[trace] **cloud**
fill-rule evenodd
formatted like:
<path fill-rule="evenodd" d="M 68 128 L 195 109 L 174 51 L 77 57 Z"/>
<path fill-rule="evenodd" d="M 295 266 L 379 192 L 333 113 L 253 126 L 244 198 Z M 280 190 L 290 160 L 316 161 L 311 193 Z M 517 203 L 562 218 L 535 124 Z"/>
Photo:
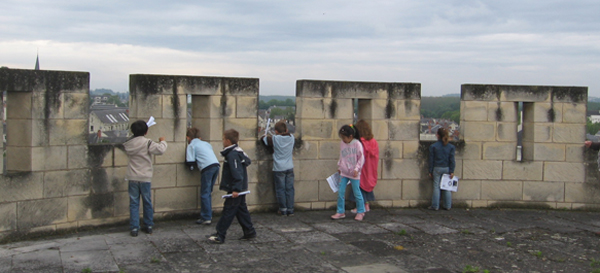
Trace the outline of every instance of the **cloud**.
<path fill-rule="evenodd" d="M 295 80 L 303 78 L 380 81 L 422 82 L 424 96 L 458 92 L 461 83 L 472 82 L 493 83 L 579 85 L 590 86 L 590 96 L 600 96 L 600 82 L 596 76 L 600 70 L 600 21 L 594 13 L 600 9 L 598 1 L 486 1 L 464 0 L 412 1 L 243 1 L 113 1 L 93 2 L 8 0 L 0 2 L 0 58 L 2 66 L 32 68 L 35 60 L 35 50 L 39 48 L 42 69 L 79 70 L 92 72 L 92 88 L 108 87 L 122 92 L 128 88 L 128 75 L 135 73 L 241 76 L 260 77 L 262 94 L 294 94 Z"/>

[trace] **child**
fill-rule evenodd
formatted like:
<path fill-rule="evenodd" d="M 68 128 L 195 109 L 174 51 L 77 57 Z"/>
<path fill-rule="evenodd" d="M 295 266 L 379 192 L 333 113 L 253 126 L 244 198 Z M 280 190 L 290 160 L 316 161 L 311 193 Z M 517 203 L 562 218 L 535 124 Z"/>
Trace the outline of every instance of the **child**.
<path fill-rule="evenodd" d="M 345 218 L 345 192 L 348 181 L 350 181 L 353 191 L 357 206 L 357 213 L 354 220 L 361 221 L 363 220 L 365 210 L 363 197 L 360 191 L 360 182 L 361 170 L 364 164 L 363 147 L 357 138 L 357 134 L 352 125 L 344 125 L 339 131 L 339 135 L 341 139 L 340 150 L 340 157 L 338 163 L 338 171 L 341 176 L 341 182 L 338 193 L 337 209 L 337 213 L 330 217 L 335 220 Z"/>
<path fill-rule="evenodd" d="M 133 136 L 123 144 L 129 159 L 128 167 L 125 179 L 128 181 L 128 187 L 130 203 L 130 234 L 134 237 L 138 236 L 139 224 L 139 204 L 141 195 L 143 202 L 143 221 L 145 226 L 142 230 L 152 235 L 153 221 L 153 209 L 151 201 L 151 182 L 153 173 L 152 160 L 152 155 L 161 155 L 167 150 L 167 143 L 164 137 L 160 137 L 158 143 L 144 137 L 147 133 L 148 129 L 146 122 L 142 120 L 138 120 L 130 125 Z"/>
<path fill-rule="evenodd" d="M 232 222 L 235 216 L 241 225 L 244 235 L 239 240 L 249 240 L 256 237 L 256 232 L 253 226 L 246 202 L 246 195 L 239 195 L 239 193 L 248 189 L 248 183 L 247 166 L 250 165 L 251 161 L 242 149 L 237 145 L 239 137 L 239 133 L 233 129 L 229 129 L 224 132 L 223 137 L 223 144 L 224 148 L 221 154 L 225 157 L 224 161 L 220 189 L 233 196 L 225 199 L 222 215 L 216 226 L 216 233 L 208 237 L 209 241 L 214 243 L 221 244 L 225 242 L 226 233 Z"/>
<path fill-rule="evenodd" d="M 186 151 L 186 163 L 192 171 L 195 165 L 201 172 L 201 185 L 200 194 L 201 208 L 200 217 L 196 222 L 197 224 L 210 225 L 212 222 L 212 203 L 211 194 L 219 172 L 220 166 L 212 147 L 209 143 L 201 140 L 199 128 L 187 128 L 186 137 L 188 144 Z"/>
<path fill-rule="evenodd" d="M 369 202 L 375 200 L 373 190 L 377 183 L 379 156 L 379 149 L 377 141 L 374 138 L 370 126 L 366 121 L 361 119 L 357 122 L 355 126 L 360 137 L 360 140 L 363 145 L 364 150 L 365 162 L 361 172 L 360 181 L 360 190 L 365 202 L 365 212 L 370 212 L 370 207 Z M 353 213 L 358 213 L 356 208 L 351 211 Z"/>
<path fill-rule="evenodd" d="M 433 188 L 432 203 L 429 210 L 439 210 L 440 192 L 442 192 L 444 201 L 444 209 L 449 210 L 451 209 L 451 191 L 440 190 L 440 182 L 443 174 L 450 174 L 450 178 L 454 177 L 455 159 L 455 146 L 449 143 L 449 138 L 448 131 L 443 128 L 439 128 L 436 134 L 438 141 L 433 144 L 429 147 L 429 174 L 430 178 L 433 178 Z"/>
<path fill-rule="evenodd" d="M 286 124 L 284 121 L 279 121 L 274 125 L 276 136 L 261 137 L 265 145 L 273 150 L 273 170 L 276 196 L 279 206 L 278 214 L 282 216 L 294 216 L 294 182 L 293 161 L 292 156 L 294 144 L 294 137 L 288 132 Z"/>

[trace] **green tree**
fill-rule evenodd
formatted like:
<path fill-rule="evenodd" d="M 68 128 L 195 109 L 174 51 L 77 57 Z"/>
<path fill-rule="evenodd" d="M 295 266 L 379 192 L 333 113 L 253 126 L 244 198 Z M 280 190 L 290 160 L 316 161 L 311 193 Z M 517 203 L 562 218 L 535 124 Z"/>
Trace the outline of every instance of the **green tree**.
<path fill-rule="evenodd" d="M 586 130 L 588 134 L 590 134 L 595 135 L 600 129 L 600 123 L 592 123 L 590 119 L 588 117 L 586 125 Z"/>

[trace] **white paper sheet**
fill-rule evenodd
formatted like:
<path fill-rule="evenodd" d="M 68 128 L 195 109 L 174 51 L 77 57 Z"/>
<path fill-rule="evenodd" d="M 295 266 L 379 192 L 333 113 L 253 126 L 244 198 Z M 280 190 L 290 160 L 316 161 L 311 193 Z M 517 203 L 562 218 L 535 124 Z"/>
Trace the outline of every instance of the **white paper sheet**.
<path fill-rule="evenodd" d="M 152 115 L 147 122 L 147 126 L 150 127 L 154 125 L 156 125 L 155 119 Z"/>
<path fill-rule="evenodd" d="M 327 178 L 327 181 L 330 187 L 334 193 L 339 191 L 339 186 L 341 183 L 341 177 L 339 173 L 337 172 Z M 351 184 L 350 183 L 350 181 L 348 181 L 347 185 Z"/>
<path fill-rule="evenodd" d="M 242 192 L 239 192 L 238 194 L 239 196 L 244 195 L 246 195 L 250 193 L 250 191 L 246 191 Z M 222 199 L 225 198 L 231 198 L 232 196 L 232 194 L 225 194 L 227 195 L 223 195 L 222 198 Z"/>
<path fill-rule="evenodd" d="M 455 176 L 451 179 L 449 174 L 443 174 L 440 183 L 440 189 L 454 192 L 457 192 L 459 178 L 456 176 Z"/>

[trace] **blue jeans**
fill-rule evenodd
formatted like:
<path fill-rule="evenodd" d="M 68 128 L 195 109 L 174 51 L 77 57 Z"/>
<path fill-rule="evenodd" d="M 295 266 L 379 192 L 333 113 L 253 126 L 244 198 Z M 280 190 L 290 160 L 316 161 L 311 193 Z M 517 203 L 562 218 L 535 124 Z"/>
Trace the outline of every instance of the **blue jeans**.
<path fill-rule="evenodd" d="M 337 209 L 337 213 L 345 213 L 345 196 L 346 188 L 348 181 L 350 181 L 356 202 L 357 209 L 357 213 L 364 213 L 365 211 L 364 200 L 360 190 L 360 179 L 352 179 L 342 176 L 341 181 L 339 188 L 338 194 Z"/>
<path fill-rule="evenodd" d="M 432 207 L 439 210 L 440 192 L 444 200 L 444 206 L 447 210 L 451 208 L 452 200 L 451 193 L 450 191 L 442 190 L 440 188 L 440 184 L 441 178 L 443 174 L 449 174 L 449 167 L 434 167 L 433 172 L 433 184 Z"/>
<path fill-rule="evenodd" d="M 294 213 L 294 196 L 295 192 L 293 182 L 294 184 L 294 175 L 293 168 L 285 171 L 274 171 L 274 182 L 275 186 L 276 196 L 279 206 L 279 210 L 284 214 L 290 213 L 290 214 Z"/>
<path fill-rule="evenodd" d="M 200 218 L 204 220 L 212 220 L 212 200 L 211 196 L 213 188 L 215 184 L 220 169 L 219 165 L 212 165 L 202 170 L 201 175 L 201 182 L 200 197 L 201 207 Z"/>
<path fill-rule="evenodd" d="M 129 180 L 128 190 L 129 194 L 130 204 L 130 229 L 140 229 L 139 221 L 140 221 L 139 217 L 140 195 L 141 195 L 143 203 L 143 221 L 145 226 L 150 227 L 154 225 L 153 220 L 153 209 L 151 199 L 151 182 L 144 182 Z"/>

